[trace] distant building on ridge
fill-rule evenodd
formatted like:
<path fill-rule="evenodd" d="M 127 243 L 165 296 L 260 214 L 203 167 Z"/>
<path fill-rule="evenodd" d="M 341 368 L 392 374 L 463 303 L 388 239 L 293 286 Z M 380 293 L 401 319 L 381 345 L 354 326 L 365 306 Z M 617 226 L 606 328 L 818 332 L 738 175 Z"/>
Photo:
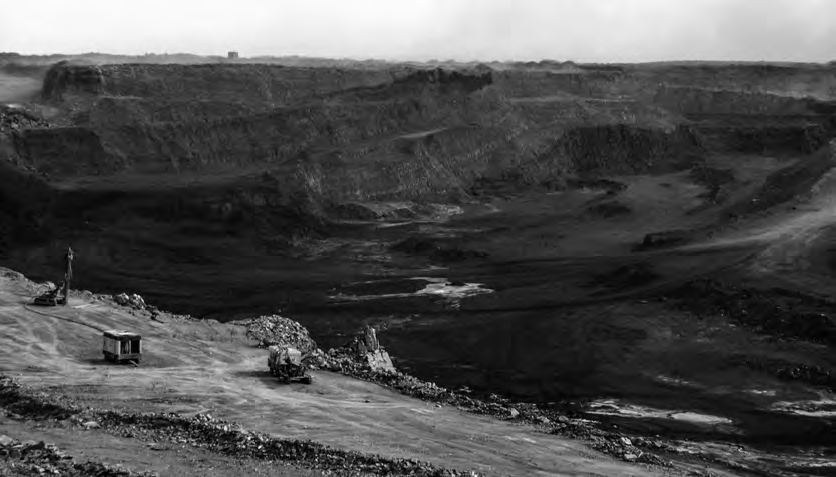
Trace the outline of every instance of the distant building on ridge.
<path fill-rule="evenodd" d="M 230 60 L 234 60 L 239 58 L 239 53 L 236 51 L 229 51 L 228 54 L 228 59 Z"/>

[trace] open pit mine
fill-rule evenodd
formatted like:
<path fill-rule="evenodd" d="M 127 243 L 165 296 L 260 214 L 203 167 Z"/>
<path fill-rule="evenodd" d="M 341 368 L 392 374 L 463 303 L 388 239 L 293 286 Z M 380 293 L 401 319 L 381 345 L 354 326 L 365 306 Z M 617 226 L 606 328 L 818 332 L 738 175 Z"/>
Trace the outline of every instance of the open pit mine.
<path fill-rule="evenodd" d="M 260 63 L 193 57 L 161 64 L 148 57 L 30 57 L 3 53 L 0 66 L 0 475 L 539 476 L 836 476 L 836 279 L 836 64 L 715 63 L 579 64 L 569 62 L 405 63 L 265 59 Z"/>

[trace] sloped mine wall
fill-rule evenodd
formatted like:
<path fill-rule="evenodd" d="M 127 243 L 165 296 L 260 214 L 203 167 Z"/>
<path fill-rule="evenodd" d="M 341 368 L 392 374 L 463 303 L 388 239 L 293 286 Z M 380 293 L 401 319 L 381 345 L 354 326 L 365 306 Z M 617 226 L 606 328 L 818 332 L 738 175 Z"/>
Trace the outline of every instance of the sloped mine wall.
<path fill-rule="evenodd" d="M 709 118 L 694 126 L 699 132 L 705 146 L 714 151 L 774 155 L 802 155 L 812 153 L 824 145 L 836 132 L 832 119 L 828 118 L 809 119 L 805 118 L 777 118 L 761 119 L 746 117 L 715 117 Z"/>
<path fill-rule="evenodd" d="M 736 91 L 744 90 L 795 97 L 809 97 L 821 100 L 836 100 L 836 68 L 832 65 L 799 64 L 793 65 L 780 65 L 763 63 L 757 64 L 662 64 L 653 65 L 632 65 L 629 70 L 640 78 L 645 87 L 656 85 L 668 85 Z"/>
<path fill-rule="evenodd" d="M 105 77 L 102 69 L 96 66 L 85 66 L 75 65 L 65 62 L 60 62 L 48 70 L 45 77 L 42 92 L 42 99 L 61 100 L 66 93 L 72 93 L 103 94 L 105 85 Z"/>
<path fill-rule="evenodd" d="M 757 115 L 764 116 L 768 115 L 789 116 L 809 115 L 813 113 L 809 107 L 811 99 L 799 98 L 783 96 L 756 91 L 737 91 L 710 89 L 691 87 L 664 86 L 657 91 L 654 99 L 654 103 L 668 109 L 679 112 L 687 116 L 708 114 L 715 115 Z"/>
<path fill-rule="evenodd" d="M 206 64 L 202 65 L 142 64 L 83 66 L 59 63 L 48 71 L 43 88 L 43 98 L 60 102 L 66 93 L 86 93 L 100 95 L 136 97 L 185 101 L 197 101 L 208 100 L 241 103 L 278 105 L 289 104 L 314 96 L 355 87 L 372 85 L 392 81 L 391 73 L 384 70 L 285 67 L 277 65 L 248 65 Z"/>
<path fill-rule="evenodd" d="M 295 189 L 328 203 L 348 200 L 455 198 L 467 193 L 477 180 L 510 181 L 520 187 L 534 185 L 570 174 L 609 174 L 649 172 L 675 169 L 690 154 L 699 153 L 699 142 L 688 128 L 662 128 L 640 125 L 607 124 L 589 125 L 583 121 L 538 125 L 508 109 L 450 107 L 453 95 L 419 100 L 409 99 L 379 104 L 356 103 L 327 107 L 282 108 L 265 114 L 185 122 L 177 121 L 103 125 L 92 128 L 75 127 L 25 131 L 18 139 L 18 153 L 42 172 L 66 178 L 89 175 L 210 173 L 263 167 L 280 172 L 281 187 Z M 502 116 L 506 119 L 500 126 L 490 126 L 485 117 Z M 403 135 L 403 131 L 430 131 L 423 135 Z M 467 125 L 477 119 L 487 125 Z"/>
<path fill-rule="evenodd" d="M 610 72 L 561 72 L 513 70 L 494 73 L 496 87 L 509 97 L 523 98 L 528 97 L 546 97 L 551 95 L 568 94 L 583 97 L 602 97 L 610 95 L 625 81 L 624 74 L 618 71 Z"/>
<path fill-rule="evenodd" d="M 589 174 L 630 174 L 652 172 L 663 172 L 683 168 L 679 164 L 687 162 L 690 156 L 698 155 L 700 151 L 700 142 L 693 130 L 686 126 L 681 126 L 671 131 L 623 125 L 605 125 L 603 126 L 577 127 L 570 130 L 560 139 L 554 151 L 570 159 L 573 171 Z"/>
<path fill-rule="evenodd" d="M 31 129 L 21 131 L 15 137 L 15 151 L 22 159 L 47 177 L 64 178 L 82 175 L 108 175 L 123 169 L 125 164 L 118 155 L 106 150 L 99 134 L 89 129 L 78 127 L 63 127 L 59 128 Z"/>
<path fill-rule="evenodd" d="M 659 89 L 654 98 L 654 103 L 670 111 L 679 113 L 692 122 L 694 128 L 700 135 L 706 148 L 717 151 L 764 154 L 808 154 L 817 150 L 836 134 L 836 103 L 809 98 L 790 97 L 756 91 L 718 90 L 689 87 L 674 87 L 666 86 Z"/>
<path fill-rule="evenodd" d="M 742 152 L 811 152 L 834 135 L 833 106 L 828 102 L 787 97 L 754 89 L 748 92 L 709 90 L 700 85 L 720 70 L 700 67 L 577 69 L 559 72 L 535 70 L 459 70 L 396 68 L 388 70 L 364 70 L 286 67 L 271 65 L 119 65 L 80 67 L 63 64 L 53 67 L 45 83 L 44 94 L 56 100 L 67 91 L 90 93 L 96 98 L 88 110 L 75 115 L 75 127 L 28 131 L 18 135 L 17 153 L 40 171 L 64 177 L 122 174 L 162 175 L 231 173 L 247 170 L 271 170 L 278 189 L 292 191 L 284 196 L 327 205 L 353 200 L 454 199 L 468 194 L 537 186 L 560 187 L 566 176 L 665 172 L 687 168 L 707 150 Z M 756 68 L 732 69 L 732 76 L 748 80 L 767 73 Z M 794 73 L 780 70 L 781 85 Z"/>

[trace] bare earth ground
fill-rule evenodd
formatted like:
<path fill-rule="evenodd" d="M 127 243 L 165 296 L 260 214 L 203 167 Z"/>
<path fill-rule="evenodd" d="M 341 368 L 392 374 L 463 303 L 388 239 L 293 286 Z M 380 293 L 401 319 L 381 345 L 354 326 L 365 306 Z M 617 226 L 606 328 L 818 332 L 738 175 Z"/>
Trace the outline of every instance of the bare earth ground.
<path fill-rule="evenodd" d="M 52 318 L 23 307 L 33 292 L 22 283 L 5 277 L 0 284 L 0 324 L 4 328 L 0 371 L 20 377 L 22 382 L 53 392 L 79 398 L 98 407 L 126 408 L 135 411 L 205 412 L 280 437 L 306 438 L 341 448 L 391 456 L 415 458 L 447 467 L 470 468 L 489 475 L 563 475 L 640 476 L 663 475 L 661 471 L 619 462 L 568 439 L 542 433 L 536 429 L 463 413 L 455 409 L 441 408 L 390 391 L 376 385 L 329 373 L 317 372 L 315 384 L 282 386 L 264 372 L 266 355 L 238 334 L 242 328 L 214 323 L 170 322 L 163 324 L 123 312 L 102 303 L 73 299 L 67 308 L 46 309 Z M 157 459 L 141 445 L 120 439 L 111 445 L 91 439 L 75 444 L 79 430 L 33 430 L 72 445 L 71 450 L 103 456 L 107 461 L 146 467 L 144 461 Z M 95 329 L 128 328 L 143 334 L 146 357 L 140 367 L 111 365 L 100 359 L 101 334 Z M 161 470 L 164 475 L 186 475 L 189 463 L 179 463 L 180 455 L 153 466 L 172 465 Z M 196 466 L 209 457 L 197 452 L 183 454 L 186 461 Z M 222 458 L 215 468 L 229 469 L 229 473 L 243 471 Z M 22 432 L 11 424 L 4 420 L 0 428 Z"/>
<path fill-rule="evenodd" d="M 94 430 L 85 430 L 62 425 L 15 420 L 0 415 L 0 435 L 7 435 L 21 441 L 31 440 L 52 443 L 79 462 L 90 460 L 121 465 L 124 469 L 152 471 L 168 476 L 227 476 L 232 475 L 290 477 L 294 476 L 309 477 L 328 475 L 321 472 L 278 463 L 228 457 L 188 445 L 158 445 L 133 439 L 117 437 Z M 12 467 L 4 467 L 0 462 L 0 476 L 13 472 Z"/>

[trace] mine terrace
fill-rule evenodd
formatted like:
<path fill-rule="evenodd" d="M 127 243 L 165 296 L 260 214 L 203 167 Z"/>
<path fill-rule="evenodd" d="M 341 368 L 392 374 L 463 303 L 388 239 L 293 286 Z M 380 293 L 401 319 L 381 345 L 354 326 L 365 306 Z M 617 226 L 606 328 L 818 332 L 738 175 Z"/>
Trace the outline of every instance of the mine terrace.
<path fill-rule="evenodd" d="M 99 54 L 44 58 L 3 53 L 0 63 L 0 311 L 0 475 L 98 475 L 759 476 L 835 475 L 836 293 L 833 276 L 836 187 L 836 64 L 679 62 L 608 64 L 564 62 L 406 62 L 190 56 L 126 57 Z"/>

